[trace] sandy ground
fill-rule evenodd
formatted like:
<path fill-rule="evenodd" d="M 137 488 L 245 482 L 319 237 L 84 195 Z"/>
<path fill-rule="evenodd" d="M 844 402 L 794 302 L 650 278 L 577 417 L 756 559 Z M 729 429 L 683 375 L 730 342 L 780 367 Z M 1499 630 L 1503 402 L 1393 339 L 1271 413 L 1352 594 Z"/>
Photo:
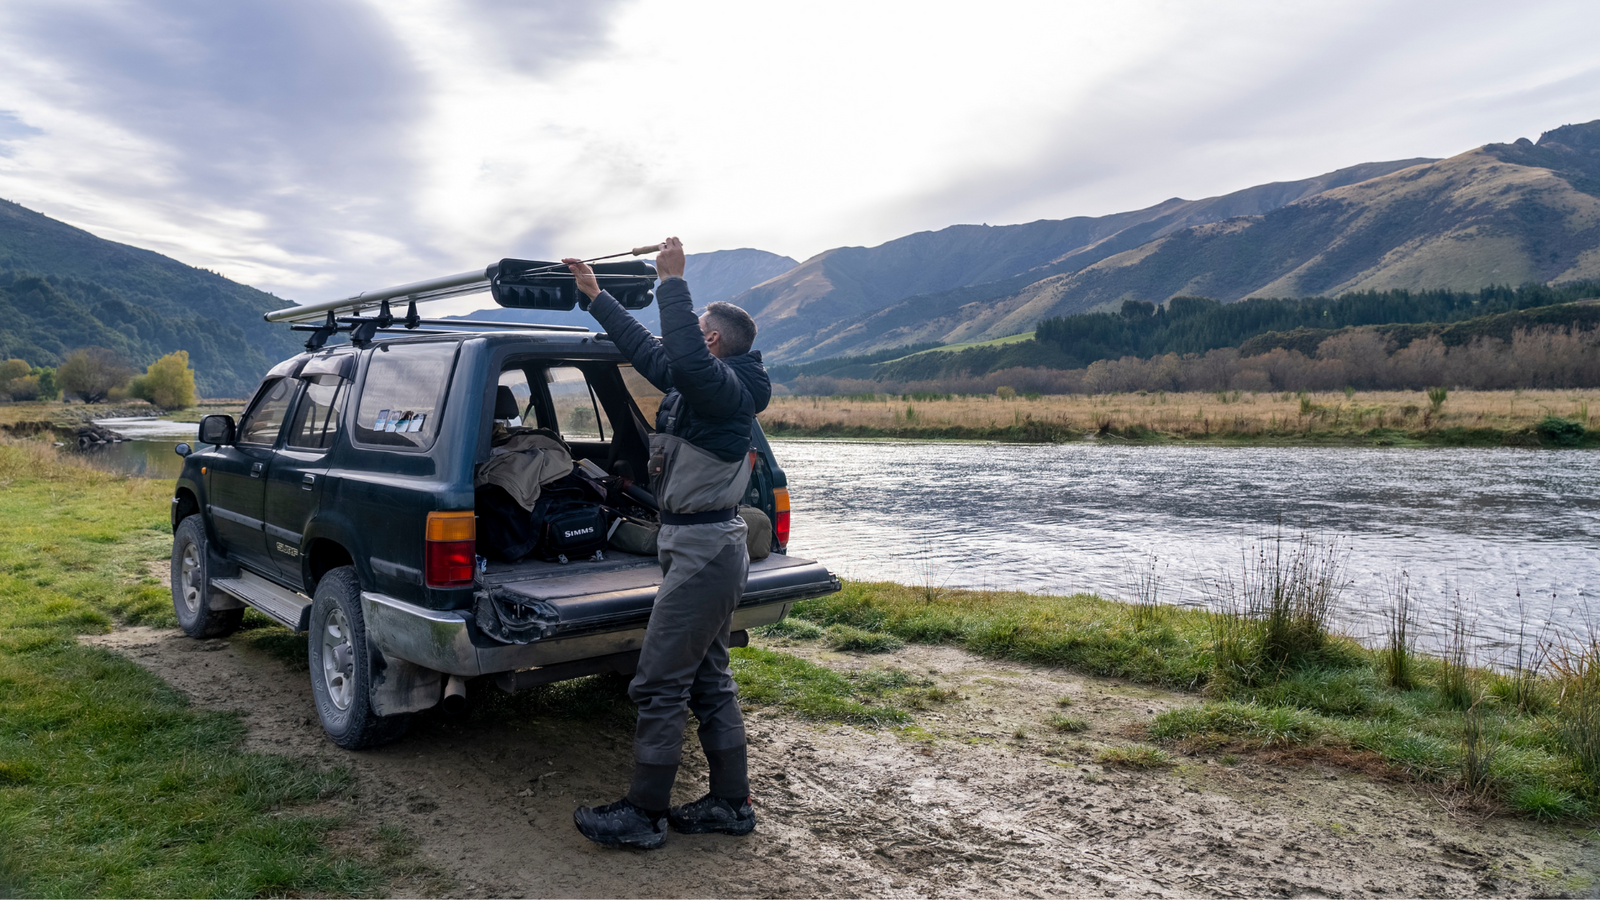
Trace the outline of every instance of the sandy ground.
<path fill-rule="evenodd" d="M 603 849 L 584 840 L 570 823 L 573 808 L 620 797 L 630 770 L 630 732 L 624 724 L 531 720 L 471 725 L 439 716 L 424 717 L 404 740 L 376 751 L 349 754 L 326 741 L 317 724 L 306 673 L 237 639 L 197 642 L 170 630 L 132 628 L 85 640 L 127 655 L 188 695 L 197 707 L 238 712 L 249 726 L 247 748 L 350 767 L 355 789 L 331 804 L 357 825 L 342 840 L 362 840 L 363 829 L 396 824 L 415 836 L 432 873 L 397 876 L 391 892 L 479 896 L 1431 896 L 1499 895 L 1592 896 L 1600 864 L 1597 834 L 1503 818 L 1476 819 L 1456 814 L 1438 796 L 1322 764 L 1187 757 L 1176 768 L 1129 772 L 1094 763 L 1100 748 L 1125 744 L 1154 713 L 1194 698 L 1069 673 L 984 660 L 950 648 L 915 647 L 876 656 L 830 653 L 811 643 L 775 646 L 837 668 L 893 665 L 961 694 L 918 714 L 919 731 L 881 732 L 804 722 L 772 709 L 749 713 L 753 791 L 760 828 L 749 838 L 671 835 L 664 850 L 647 853 Z M 704 763 L 691 738 L 676 799 L 694 799 L 705 790 Z M 1066 712 L 1090 723 L 1085 733 L 1061 735 L 1045 725 L 1063 695 L 1074 700 Z"/>

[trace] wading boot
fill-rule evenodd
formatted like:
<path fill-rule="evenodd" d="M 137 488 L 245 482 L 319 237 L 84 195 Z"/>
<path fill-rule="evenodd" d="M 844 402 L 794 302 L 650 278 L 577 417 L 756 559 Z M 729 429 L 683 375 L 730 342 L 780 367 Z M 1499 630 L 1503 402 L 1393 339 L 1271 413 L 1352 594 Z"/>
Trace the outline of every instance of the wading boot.
<path fill-rule="evenodd" d="M 624 799 L 607 805 L 596 807 L 579 807 L 573 815 L 576 828 L 587 838 L 602 845 L 651 849 L 662 847 L 666 837 L 666 815 L 653 816 Z"/>
<path fill-rule="evenodd" d="M 669 809 L 668 819 L 673 829 L 684 834 L 719 833 L 733 835 L 746 835 L 752 833 L 756 825 L 752 805 L 747 797 L 735 804 L 723 798 L 709 794 L 699 800 Z"/>

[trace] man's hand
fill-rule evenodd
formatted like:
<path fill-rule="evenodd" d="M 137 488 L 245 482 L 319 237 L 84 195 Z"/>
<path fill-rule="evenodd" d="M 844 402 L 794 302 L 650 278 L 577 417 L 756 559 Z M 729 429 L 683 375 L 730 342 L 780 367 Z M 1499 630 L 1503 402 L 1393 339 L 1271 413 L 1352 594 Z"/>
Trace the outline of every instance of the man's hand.
<path fill-rule="evenodd" d="M 601 291 L 591 267 L 577 258 L 562 258 L 562 263 L 566 264 L 575 278 L 577 288 L 593 301 Z"/>
<path fill-rule="evenodd" d="M 682 278 L 685 270 L 685 256 L 682 244 L 678 237 L 669 237 L 662 244 L 662 248 L 656 258 L 656 269 L 658 279 L 663 280 L 674 277 Z"/>

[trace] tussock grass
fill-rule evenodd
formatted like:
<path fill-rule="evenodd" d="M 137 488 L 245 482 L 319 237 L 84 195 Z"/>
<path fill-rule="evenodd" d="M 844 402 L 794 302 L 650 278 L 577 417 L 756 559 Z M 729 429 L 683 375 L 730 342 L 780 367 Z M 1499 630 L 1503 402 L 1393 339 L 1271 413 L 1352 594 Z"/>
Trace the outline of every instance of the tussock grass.
<path fill-rule="evenodd" d="M 1177 764 L 1170 753 L 1159 748 L 1145 745 L 1131 745 L 1102 748 L 1095 756 L 1095 761 L 1108 767 L 1142 770 L 1169 768 Z"/>
<path fill-rule="evenodd" d="M 1423 391 L 1289 392 L 1156 392 L 998 397 L 994 395 L 927 395 L 916 402 L 910 419 L 900 394 L 774 397 L 759 419 L 770 437 L 877 437 L 975 439 L 1027 442 L 1063 442 L 1100 434 L 1142 442 L 1181 441 L 1264 441 L 1276 443 L 1317 443 L 1558 446 L 1593 445 L 1600 418 L 1590 416 L 1591 401 L 1600 401 L 1600 393 L 1592 389 L 1485 391 L 1454 390 L 1436 407 Z M 1554 411 L 1566 424 L 1547 422 Z"/>
<path fill-rule="evenodd" d="M 1410 690 L 1414 685 L 1414 647 L 1411 633 L 1415 625 L 1409 577 L 1408 573 L 1402 572 L 1389 586 L 1392 605 L 1389 611 L 1386 632 L 1386 643 L 1381 656 L 1385 682 L 1389 687 L 1401 690 Z"/>
<path fill-rule="evenodd" d="M 1551 664 L 1557 675 L 1558 699 L 1555 705 L 1558 727 L 1563 742 L 1572 754 L 1580 770 L 1593 782 L 1600 782 L 1600 640 L 1592 631 L 1587 644 L 1558 647 Z"/>
<path fill-rule="evenodd" d="M 172 625 L 170 595 L 145 569 L 145 561 L 167 558 L 171 542 L 166 518 L 170 484 L 115 476 L 80 465 L 41 442 L 0 441 L 0 794 L 0 894 L 66 896 L 249 896 L 368 893 L 381 883 L 381 871 L 327 847 L 326 837 L 339 821 L 295 813 L 295 808 L 344 790 L 346 773 L 239 749 L 243 728 L 236 716 L 193 711 L 182 697 L 139 667 L 110 652 L 78 645 L 77 634 L 106 632 L 114 621 Z"/>

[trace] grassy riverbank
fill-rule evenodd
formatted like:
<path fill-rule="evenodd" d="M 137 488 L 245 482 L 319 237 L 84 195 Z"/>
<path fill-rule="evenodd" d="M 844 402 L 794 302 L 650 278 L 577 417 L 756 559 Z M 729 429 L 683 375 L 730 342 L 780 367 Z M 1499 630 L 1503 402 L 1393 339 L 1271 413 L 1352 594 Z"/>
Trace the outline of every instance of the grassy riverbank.
<path fill-rule="evenodd" d="M 1436 406 L 1424 392 L 1261 393 L 1236 392 L 1042 396 L 862 395 L 843 397 L 776 397 L 760 418 L 767 435 L 777 437 L 943 439 L 1057 443 L 1099 436 L 1121 443 L 1288 444 L 1390 446 L 1600 446 L 1600 391 L 1452 391 Z"/>
<path fill-rule="evenodd" d="M 60 457 L 42 442 L 0 443 L 0 894 L 11 896 L 248 896 L 362 893 L 382 884 L 382 869 L 330 847 L 329 835 L 345 823 L 306 808 L 345 789 L 346 774 L 238 749 L 244 728 L 235 716 L 192 710 L 180 695 L 134 663 L 108 651 L 80 646 L 77 635 L 107 631 L 114 621 L 172 625 L 170 596 L 147 567 L 168 557 L 171 536 L 165 519 L 171 487 L 166 482 L 114 477 Z"/>
<path fill-rule="evenodd" d="M 1482 804 L 1544 819 L 1581 819 L 1600 814 L 1600 645 L 1540 649 L 1530 643 L 1525 659 L 1548 659 L 1547 664 L 1507 673 L 1472 667 L 1466 643 L 1445 657 L 1372 650 L 1326 630 L 1327 609 L 1317 622 L 1283 609 L 1220 615 L 1192 609 L 1113 602 L 1089 595 L 1055 597 L 1016 593 L 948 590 L 883 583 L 848 583 L 840 594 L 803 602 L 777 631 L 831 642 L 872 640 L 951 644 L 990 657 L 1054 666 L 1202 693 L 1207 702 L 1156 716 L 1147 736 L 1175 751 L 1209 753 L 1269 751 L 1325 758 L 1447 788 Z M 1308 596 L 1327 584 L 1296 583 L 1309 569 L 1249 575 L 1271 597 Z"/>

